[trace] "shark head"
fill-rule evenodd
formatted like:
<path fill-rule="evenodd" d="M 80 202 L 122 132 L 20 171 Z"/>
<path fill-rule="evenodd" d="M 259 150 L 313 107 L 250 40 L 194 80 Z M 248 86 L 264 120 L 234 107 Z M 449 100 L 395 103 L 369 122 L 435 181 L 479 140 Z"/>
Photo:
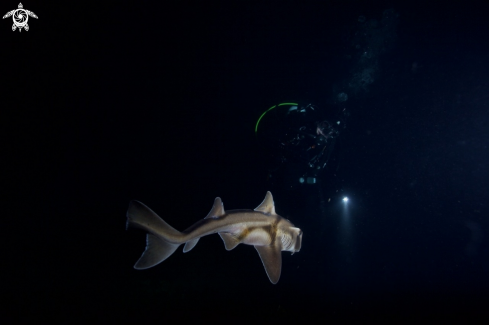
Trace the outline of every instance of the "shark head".
<path fill-rule="evenodd" d="M 291 227 L 291 232 L 292 242 L 294 243 L 289 251 L 293 252 L 291 253 L 299 252 L 301 248 L 302 240 L 302 235 L 303 233 L 301 229 L 295 227 Z"/>

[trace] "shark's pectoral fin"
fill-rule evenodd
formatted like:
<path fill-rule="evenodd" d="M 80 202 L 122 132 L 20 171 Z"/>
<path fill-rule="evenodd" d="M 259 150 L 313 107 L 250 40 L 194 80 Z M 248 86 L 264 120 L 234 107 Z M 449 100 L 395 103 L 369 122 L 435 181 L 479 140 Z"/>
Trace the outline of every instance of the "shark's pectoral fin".
<path fill-rule="evenodd" d="M 279 280 L 281 273 L 281 252 L 280 248 L 276 245 L 272 244 L 273 245 L 261 246 L 254 246 L 258 252 L 264 266 L 267 274 L 270 280 L 275 285 Z"/>
<path fill-rule="evenodd" d="M 235 248 L 240 242 L 236 237 L 228 233 L 219 233 L 220 236 L 224 242 L 226 250 L 230 251 L 231 250 Z"/>
<path fill-rule="evenodd" d="M 160 263 L 166 259 L 175 252 L 179 245 L 180 244 L 172 244 L 165 241 L 152 234 L 147 234 L 147 245 L 145 250 L 140 258 L 133 267 L 136 269 L 146 269 L 154 266 Z"/>
<path fill-rule="evenodd" d="M 184 247 L 183 252 L 185 253 L 189 251 L 195 247 L 195 246 L 198 242 L 200 238 L 199 236 L 198 238 L 196 238 L 187 242 L 186 243 Z"/>

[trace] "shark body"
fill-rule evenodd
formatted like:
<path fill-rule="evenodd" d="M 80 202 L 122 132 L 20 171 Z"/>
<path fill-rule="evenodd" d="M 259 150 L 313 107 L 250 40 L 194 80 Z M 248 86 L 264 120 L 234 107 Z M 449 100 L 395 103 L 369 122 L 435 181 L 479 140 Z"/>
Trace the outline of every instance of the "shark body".
<path fill-rule="evenodd" d="M 225 211 L 221 199 L 217 197 L 210 212 L 204 219 L 199 221 L 184 231 L 179 232 L 168 224 L 149 208 L 139 201 L 131 201 L 127 213 L 127 226 L 133 226 L 141 228 L 147 231 L 147 247 L 135 265 L 134 269 L 146 269 L 154 266 L 162 262 L 172 255 L 180 245 L 185 244 L 183 251 L 188 252 L 195 246 L 200 238 L 207 235 L 218 233 L 224 242 L 226 250 L 231 250 L 241 243 L 254 246 L 260 257 L 270 280 L 273 284 L 278 282 L 281 272 L 281 251 L 289 251 L 293 253 L 300 251 L 302 239 L 302 231 L 294 226 L 290 221 L 276 214 L 272 194 L 268 191 L 264 200 L 255 210 L 233 210 Z"/>

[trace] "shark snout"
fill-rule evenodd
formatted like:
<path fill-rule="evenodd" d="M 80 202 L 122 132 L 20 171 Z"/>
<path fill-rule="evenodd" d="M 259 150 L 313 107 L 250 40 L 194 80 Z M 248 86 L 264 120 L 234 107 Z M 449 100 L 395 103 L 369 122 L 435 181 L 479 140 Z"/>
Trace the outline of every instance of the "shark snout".
<path fill-rule="evenodd" d="M 302 237 L 303 233 L 301 229 L 296 239 L 295 247 L 294 248 L 294 252 L 299 252 L 301 248 L 302 242 Z"/>
<path fill-rule="evenodd" d="M 295 227 L 291 227 L 290 230 L 291 244 L 288 248 L 287 250 L 292 252 L 292 254 L 293 254 L 300 251 L 302 243 L 302 235 L 303 233 L 301 229 Z"/>

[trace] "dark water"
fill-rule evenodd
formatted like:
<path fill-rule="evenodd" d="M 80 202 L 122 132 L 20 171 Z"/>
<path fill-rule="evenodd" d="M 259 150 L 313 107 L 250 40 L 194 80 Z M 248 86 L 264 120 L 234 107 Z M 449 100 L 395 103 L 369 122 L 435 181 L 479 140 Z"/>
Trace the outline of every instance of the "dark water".
<path fill-rule="evenodd" d="M 23 4 L 40 18 L 29 18 L 30 31 L 12 32 L 10 19 L 2 21 L 2 91 L 1 114 L 3 214 L 2 239 L 2 314 L 12 322 L 161 322 L 179 320 L 255 322 L 304 321 L 318 317 L 325 321 L 375 320 L 379 322 L 456 319 L 460 321 L 487 318 L 489 279 L 488 241 L 489 83 L 486 7 L 468 5 L 435 7 L 385 3 L 371 7 L 353 2 L 264 2 L 256 3 L 183 3 L 171 6 L 160 3 L 112 3 L 59 6 L 36 3 Z M 281 281 L 271 285 L 254 248 L 242 244 L 228 253 L 217 235 L 202 238 L 193 251 L 183 254 L 180 249 L 161 265 L 141 272 L 132 268 L 146 245 L 144 231 L 125 228 L 125 214 L 130 199 L 143 201 L 176 229 L 183 230 L 207 214 L 216 195 L 222 198 L 225 209 L 256 208 L 269 189 L 273 194 L 277 212 L 304 231 L 302 250 L 292 256 L 284 251 Z M 326 170 L 318 175 L 316 185 L 298 183 L 307 166 L 298 162 L 270 163 L 280 155 L 253 134 L 259 114 L 284 100 L 316 104 L 324 118 L 333 121 L 347 109 Z M 270 125 L 278 135 L 287 133 L 271 120 Z M 2 10 L 14 10 L 14 2 Z"/>

